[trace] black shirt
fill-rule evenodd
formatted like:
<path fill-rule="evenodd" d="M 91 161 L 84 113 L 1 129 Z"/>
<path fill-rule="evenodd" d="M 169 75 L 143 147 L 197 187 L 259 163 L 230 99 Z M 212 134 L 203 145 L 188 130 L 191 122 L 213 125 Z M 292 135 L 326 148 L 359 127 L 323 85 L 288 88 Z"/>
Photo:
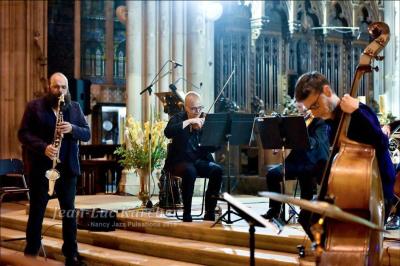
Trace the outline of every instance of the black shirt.
<path fill-rule="evenodd" d="M 172 164 L 179 162 L 194 162 L 199 159 L 213 161 L 211 154 L 211 152 L 215 152 L 216 148 L 199 146 L 201 135 L 202 130 L 191 130 L 191 126 L 188 126 L 183 129 L 183 121 L 188 119 L 186 112 L 180 112 L 171 117 L 164 131 L 165 136 L 173 141 L 168 145 L 168 152 L 165 165 L 166 164 L 167 169 Z"/>

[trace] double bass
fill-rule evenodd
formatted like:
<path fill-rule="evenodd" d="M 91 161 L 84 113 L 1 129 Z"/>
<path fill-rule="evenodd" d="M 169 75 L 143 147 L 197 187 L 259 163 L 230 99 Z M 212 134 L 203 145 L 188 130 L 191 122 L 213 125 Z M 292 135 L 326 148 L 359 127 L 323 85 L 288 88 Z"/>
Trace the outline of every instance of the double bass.
<path fill-rule="evenodd" d="M 342 113 L 328 162 L 325 169 L 318 200 L 334 199 L 334 204 L 343 210 L 361 217 L 383 228 L 384 222 L 384 200 L 380 174 L 374 148 L 370 145 L 359 143 L 348 138 L 347 134 L 351 118 L 349 114 Z M 381 265 L 383 248 L 383 232 L 358 225 L 331 219 L 324 220 L 320 219 L 319 224 L 325 224 L 325 239 L 323 247 L 317 248 L 317 262 L 321 265 Z M 363 74 L 370 72 L 374 69 L 371 65 L 374 60 L 384 60 L 378 54 L 385 46 L 389 40 L 390 31 L 388 25 L 382 22 L 370 23 L 368 30 L 373 40 L 364 50 L 360 58 L 351 87 L 350 96 L 355 97 Z M 310 228 L 314 233 L 316 242 L 321 241 L 321 227 L 314 226 Z"/>

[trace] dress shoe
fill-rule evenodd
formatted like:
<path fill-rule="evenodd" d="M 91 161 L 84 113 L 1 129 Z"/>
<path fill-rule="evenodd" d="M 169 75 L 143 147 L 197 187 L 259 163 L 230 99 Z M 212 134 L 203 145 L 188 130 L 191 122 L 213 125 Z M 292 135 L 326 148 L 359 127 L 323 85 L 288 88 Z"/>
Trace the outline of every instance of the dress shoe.
<path fill-rule="evenodd" d="M 279 210 L 273 209 L 275 208 L 270 208 L 265 214 L 261 215 L 264 219 L 270 220 L 274 218 L 278 218 L 279 216 Z"/>
<path fill-rule="evenodd" d="M 206 211 L 204 216 L 203 220 L 210 221 L 215 221 L 215 211 Z"/>
<path fill-rule="evenodd" d="M 388 223 L 386 225 L 386 230 L 396 230 L 400 229 L 400 217 L 396 215 L 393 216 L 392 216 L 388 219 Z"/>
<path fill-rule="evenodd" d="M 86 264 L 82 261 L 82 257 L 78 255 L 79 256 L 70 257 L 66 257 L 65 260 L 65 265 L 68 266 L 86 266 Z"/>
<path fill-rule="evenodd" d="M 184 213 L 183 216 L 182 220 L 184 221 L 182 222 L 192 222 L 192 217 L 190 213 Z"/>

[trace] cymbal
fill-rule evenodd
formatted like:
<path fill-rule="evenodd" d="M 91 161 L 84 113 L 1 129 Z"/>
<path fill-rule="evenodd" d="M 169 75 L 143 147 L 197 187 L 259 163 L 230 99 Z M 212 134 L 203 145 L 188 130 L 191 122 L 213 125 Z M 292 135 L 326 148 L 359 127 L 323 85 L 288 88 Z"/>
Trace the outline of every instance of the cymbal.
<path fill-rule="evenodd" d="M 349 213 L 344 211 L 335 205 L 322 201 L 310 201 L 302 199 L 293 198 L 293 197 L 273 192 L 259 192 L 259 196 L 267 197 L 271 199 L 285 203 L 289 203 L 295 205 L 312 212 L 321 214 L 323 216 L 346 222 L 351 222 L 359 224 L 368 227 L 372 229 L 381 231 L 385 231 L 384 229 L 373 223 L 358 216 Z"/>

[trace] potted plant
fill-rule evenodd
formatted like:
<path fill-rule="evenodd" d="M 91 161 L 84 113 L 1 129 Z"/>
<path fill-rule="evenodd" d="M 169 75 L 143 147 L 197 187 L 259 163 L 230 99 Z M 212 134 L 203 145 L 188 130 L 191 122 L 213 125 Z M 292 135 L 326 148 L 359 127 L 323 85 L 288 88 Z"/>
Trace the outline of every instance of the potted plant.
<path fill-rule="evenodd" d="M 138 197 L 145 204 L 149 198 L 149 181 L 150 179 L 149 166 L 150 154 L 151 156 L 151 173 L 155 169 L 160 169 L 163 165 L 167 152 L 167 147 L 168 141 L 163 132 L 167 122 L 161 120 L 157 120 L 150 125 L 149 121 L 145 122 L 142 127 L 142 122 L 135 121 L 131 115 L 129 115 L 126 123 L 124 135 L 124 143 L 113 152 L 120 157 L 119 163 L 128 170 L 132 169 L 137 173 L 140 179 L 140 189 Z M 151 138 L 151 143 L 148 142 Z"/>

